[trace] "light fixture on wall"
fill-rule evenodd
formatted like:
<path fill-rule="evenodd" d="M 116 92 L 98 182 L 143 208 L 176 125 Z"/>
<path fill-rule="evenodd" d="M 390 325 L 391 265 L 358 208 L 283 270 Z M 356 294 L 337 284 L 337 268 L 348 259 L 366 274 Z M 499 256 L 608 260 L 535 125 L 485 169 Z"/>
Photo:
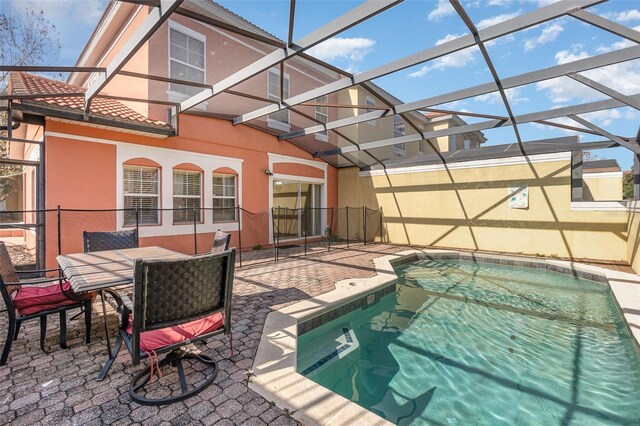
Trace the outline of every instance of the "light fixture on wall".
<path fill-rule="evenodd" d="M 266 175 L 273 176 L 273 172 L 271 170 L 267 169 L 266 168 L 265 173 Z"/>

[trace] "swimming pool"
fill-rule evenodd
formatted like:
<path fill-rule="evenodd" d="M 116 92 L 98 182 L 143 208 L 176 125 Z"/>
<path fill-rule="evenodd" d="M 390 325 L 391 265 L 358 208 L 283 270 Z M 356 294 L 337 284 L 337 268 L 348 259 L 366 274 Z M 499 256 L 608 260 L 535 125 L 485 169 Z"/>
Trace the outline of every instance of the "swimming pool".
<path fill-rule="evenodd" d="M 422 260 L 395 267 L 398 278 L 395 292 L 364 308 L 356 310 L 298 336 L 298 371 L 310 379 L 396 424 L 638 424 L 640 420 L 640 356 L 607 285 L 541 269 L 456 260 Z"/>

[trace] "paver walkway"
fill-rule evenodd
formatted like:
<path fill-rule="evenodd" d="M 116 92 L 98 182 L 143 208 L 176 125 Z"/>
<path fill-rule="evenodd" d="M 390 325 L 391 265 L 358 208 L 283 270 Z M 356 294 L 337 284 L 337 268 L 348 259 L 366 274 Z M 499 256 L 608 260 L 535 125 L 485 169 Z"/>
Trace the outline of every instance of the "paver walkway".
<path fill-rule="evenodd" d="M 133 367 L 128 353 L 123 349 L 105 381 L 98 383 L 95 377 L 106 355 L 100 303 L 94 305 L 92 344 L 84 345 L 82 338 L 82 321 L 74 321 L 68 326 L 70 350 L 58 348 L 57 318 L 50 317 L 46 345 L 51 353 L 41 353 L 38 342 L 39 330 L 37 320 L 25 323 L 13 347 L 8 365 L 0 368 L 0 424 L 32 425 L 41 424 L 59 425 L 142 424 L 198 424 L 235 425 L 294 424 L 287 414 L 248 388 L 247 382 L 267 314 L 289 304 L 333 290 L 336 281 L 348 278 L 374 276 L 373 258 L 407 249 L 403 247 L 375 244 L 346 247 L 341 245 L 327 252 L 325 247 L 316 247 L 308 256 L 284 257 L 293 252 L 282 251 L 279 263 L 273 262 L 268 253 L 247 253 L 245 266 L 236 270 L 232 316 L 234 356 L 229 358 L 228 341 L 222 337 L 209 342 L 204 350 L 219 360 L 220 373 L 214 384 L 200 394 L 185 401 L 162 407 L 147 407 L 131 402 L 127 392 L 129 381 L 142 366 Z M 0 312 L 0 342 L 4 342 L 7 326 L 6 312 Z M 114 336 L 117 326 L 115 312 L 108 312 Z"/>

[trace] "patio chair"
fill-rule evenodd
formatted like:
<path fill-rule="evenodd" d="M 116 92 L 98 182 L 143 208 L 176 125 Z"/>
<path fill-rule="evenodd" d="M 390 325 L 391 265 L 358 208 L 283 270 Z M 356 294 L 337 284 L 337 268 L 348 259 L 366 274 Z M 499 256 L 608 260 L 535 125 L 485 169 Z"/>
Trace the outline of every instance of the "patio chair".
<path fill-rule="evenodd" d="M 25 321 L 36 319 L 40 319 L 40 347 L 45 353 L 44 343 L 46 335 L 47 319 L 49 315 L 58 313 L 60 318 L 60 328 L 59 343 L 61 348 L 66 349 L 66 312 L 71 309 L 84 308 L 85 328 L 85 336 L 86 344 L 90 343 L 91 322 L 91 308 L 93 293 L 89 293 L 82 295 L 74 295 L 70 289 L 70 284 L 62 278 L 41 278 L 26 280 L 21 280 L 18 275 L 24 273 L 39 273 L 61 271 L 57 269 L 16 271 L 4 242 L 0 242 L 0 292 L 6 305 L 9 319 L 6 340 L 0 360 L 0 366 L 6 364 L 13 342 L 18 336 L 21 324 Z M 58 284 L 42 285 L 56 282 Z"/>
<path fill-rule="evenodd" d="M 137 229 L 131 229 L 133 230 L 105 232 L 91 232 L 83 231 L 84 251 L 85 253 L 90 252 L 121 249 L 138 247 L 138 234 Z"/>
<path fill-rule="evenodd" d="M 235 257 L 235 249 L 217 254 L 208 254 L 177 260 L 136 260 L 134 267 L 134 286 L 133 301 L 123 297 L 119 309 L 121 321 L 119 333 L 110 356 L 99 375 L 105 377 L 124 342 L 131 356 L 133 364 L 137 365 L 145 358 L 150 359 L 150 366 L 143 369 L 132 380 L 129 387 L 129 394 L 132 400 L 144 405 L 163 405 L 183 400 L 200 392 L 212 384 L 218 373 L 217 363 L 214 359 L 195 350 L 193 342 L 205 341 L 214 336 L 223 334 L 231 336 L 231 302 Z M 144 389 L 156 375 L 162 375 L 162 368 L 168 364 L 176 367 L 180 386 L 180 394 L 159 398 L 149 397 L 155 392 Z M 190 359 L 210 367 L 211 372 L 202 379 L 203 369 L 193 387 L 188 385 L 182 361 Z M 162 361 L 158 360 L 157 353 L 168 353 Z M 160 393 L 168 390 L 162 387 Z"/>
<path fill-rule="evenodd" d="M 227 233 L 218 230 L 215 234 L 212 247 L 211 253 L 220 253 L 229 250 L 231 235 Z"/>

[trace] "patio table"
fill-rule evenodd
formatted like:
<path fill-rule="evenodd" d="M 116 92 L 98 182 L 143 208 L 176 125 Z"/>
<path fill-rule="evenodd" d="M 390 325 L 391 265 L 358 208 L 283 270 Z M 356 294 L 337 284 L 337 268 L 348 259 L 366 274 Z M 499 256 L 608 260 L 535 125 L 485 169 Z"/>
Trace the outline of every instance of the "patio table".
<path fill-rule="evenodd" d="M 57 256 L 57 260 L 74 293 L 82 293 L 90 291 L 99 291 L 119 286 L 133 284 L 133 266 L 135 259 L 176 259 L 188 257 L 187 255 L 160 247 L 144 247 L 64 255 Z"/>
<path fill-rule="evenodd" d="M 106 316 L 105 291 L 115 296 L 112 290 L 117 287 L 130 286 L 133 282 L 133 267 L 135 259 L 178 259 L 190 256 L 178 252 L 155 246 L 123 249 L 63 255 L 57 256 L 57 260 L 66 278 L 69 282 L 72 290 L 76 293 L 81 293 L 93 291 L 99 291 L 102 299 L 103 318 L 107 348 L 109 359 L 109 364 L 116 355 L 112 354 Z M 108 368 L 104 367 L 97 377 L 99 381 L 103 380 Z"/>

